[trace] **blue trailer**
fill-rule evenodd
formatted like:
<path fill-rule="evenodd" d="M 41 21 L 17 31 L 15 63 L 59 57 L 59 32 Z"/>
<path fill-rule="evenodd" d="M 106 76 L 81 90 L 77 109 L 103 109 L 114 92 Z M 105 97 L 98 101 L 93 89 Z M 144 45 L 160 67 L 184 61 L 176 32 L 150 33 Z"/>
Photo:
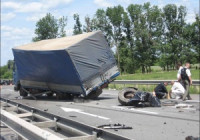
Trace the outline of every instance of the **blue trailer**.
<path fill-rule="evenodd" d="M 101 93 L 103 88 L 110 83 L 113 79 L 119 75 L 119 70 L 118 70 L 114 56 L 103 34 L 100 30 L 95 32 L 93 32 L 67 37 L 52 39 L 44 40 L 13 48 L 13 51 L 15 63 L 14 78 L 15 90 L 20 92 L 20 96 L 26 96 L 29 94 L 48 93 L 48 95 L 52 95 L 53 93 L 60 94 L 68 94 L 76 96 L 82 96 L 88 98 L 94 98 L 98 97 Z"/>

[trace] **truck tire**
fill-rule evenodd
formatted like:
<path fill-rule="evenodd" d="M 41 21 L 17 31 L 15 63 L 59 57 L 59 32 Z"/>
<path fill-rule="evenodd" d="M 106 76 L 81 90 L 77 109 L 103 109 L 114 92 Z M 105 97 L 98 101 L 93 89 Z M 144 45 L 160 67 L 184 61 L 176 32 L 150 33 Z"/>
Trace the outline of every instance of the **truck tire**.
<path fill-rule="evenodd" d="M 138 90 L 135 88 L 126 88 L 122 90 L 118 93 L 118 101 L 119 101 L 121 105 L 128 105 L 129 100 L 134 96 L 134 93 Z"/>
<path fill-rule="evenodd" d="M 25 97 L 29 94 L 26 92 L 25 92 L 21 87 L 19 91 L 20 95 L 20 96 Z"/>
<path fill-rule="evenodd" d="M 86 97 L 86 99 L 97 99 L 100 94 L 102 93 L 102 89 L 98 89 L 96 90 L 95 90 L 89 93 Z"/>

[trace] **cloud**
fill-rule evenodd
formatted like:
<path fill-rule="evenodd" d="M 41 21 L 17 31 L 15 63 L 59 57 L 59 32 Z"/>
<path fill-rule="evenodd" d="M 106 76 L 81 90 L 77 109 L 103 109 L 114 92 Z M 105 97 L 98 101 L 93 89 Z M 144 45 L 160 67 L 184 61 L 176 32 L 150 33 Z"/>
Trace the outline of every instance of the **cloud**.
<path fill-rule="evenodd" d="M 113 4 L 108 2 L 109 1 L 103 0 L 94 0 L 94 3 L 101 7 L 109 7 L 113 6 Z"/>
<path fill-rule="evenodd" d="M 54 8 L 58 6 L 59 5 L 64 4 L 68 4 L 72 2 L 74 0 L 51 0 L 45 1 L 47 0 L 43 0 L 39 2 L 23 2 L 25 3 L 21 2 L 22 3 L 16 2 L 9 2 L 11 1 L 2 2 L 2 4 L 1 4 L 3 9 L 12 9 L 16 12 L 28 13 L 29 12 L 35 12 L 35 13 L 37 12 L 46 11 L 50 9 L 50 8 Z"/>
<path fill-rule="evenodd" d="M 38 2 L 30 2 L 32 3 L 22 4 L 21 3 L 21 7 L 16 9 L 16 12 L 25 12 L 23 13 L 28 12 L 37 12 L 38 11 L 39 12 L 43 10 L 44 9 L 44 5 L 42 3 Z"/>
<path fill-rule="evenodd" d="M 72 2 L 74 0 L 47 0 L 49 1 L 43 0 L 43 4 L 44 3 L 46 8 L 50 8 L 55 7 L 61 4 L 68 4 Z"/>
<path fill-rule="evenodd" d="M 31 40 L 34 34 L 32 30 L 28 28 L 22 27 L 23 28 L 9 26 L 5 25 L 1 26 L 1 65 L 5 65 L 9 59 L 13 59 L 12 48 L 17 46 L 25 44 L 31 42 Z"/>
<path fill-rule="evenodd" d="M 11 19 L 15 18 L 16 15 L 13 13 L 2 13 L 1 16 L 1 20 L 2 22 L 11 20 Z"/>
<path fill-rule="evenodd" d="M 43 4 L 39 2 L 22 3 L 15 2 L 2 2 L 2 8 L 5 9 L 11 9 L 15 11 L 13 12 L 37 12 L 42 10 L 43 8 Z"/>
<path fill-rule="evenodd" d="M 2 26 L 1 29 L 1 35 L 2 35 L 1 37 L 3 38 L 2 41 L 4 40 L 21 39 L 25 38 L 29 37 L 28 38 L 33 35 L 33 31 L 27 28 L 17 28 L 9 26 Z"/>
<path fill-rule="evenodd" d="M 43 17 L 45 17 L 46 13 L 39 13 L 35 14 L 31 15 L 33 16 L 29 16 L 25 19 L 28 21 L 32 21 L 35 22 L 42 18 Z"/>
<path fill-rule="evenodd" d="M 19 9 L 21 6 L 21 4 L 16 2 L 2 2 L 1 5 L 2 8 L 15 9 Z"/>
<path fill-rule="evenodd" d="M 130 4 L 131 2 L 131 0 L 116 0 L 120 3 Z"/>

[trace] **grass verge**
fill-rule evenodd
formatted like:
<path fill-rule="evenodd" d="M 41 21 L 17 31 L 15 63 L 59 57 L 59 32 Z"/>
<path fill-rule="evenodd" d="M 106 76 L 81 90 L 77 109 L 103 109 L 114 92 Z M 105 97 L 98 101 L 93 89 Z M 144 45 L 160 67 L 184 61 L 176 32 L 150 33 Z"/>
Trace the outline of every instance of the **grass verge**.
<path fill-rule="evenodd" d="M 124 88 L 129 87 L 135 87 L 139 89 L 140 90 L 148 92 L 152 92 L 156 86 L 157 85 L 138 85 L 124 84 L 109 84 L 108 88 L 112 89 L 121 90 Z M 199 86 L 191 86 L 190 89 L 190 93 L 193 94 L 200 94 L 200 90 Z M 169 92 L 172 86 L 170 85 L 169 86 L 168 84 L 167 89 Z"/>
<path fill-rule="evenodd" d="M 177 78 L 177 71 L 172 71 L 166 72 L 168 71 L 163 71 L 161 72 L 157 72 L 147 73 L 143 74 L 143 73 L 130 74 L 122 75 L 118 76 L 116 80 L 176 80 Z M 191 70 L 192 75 L 192 79 L 195 80 L 199 80 L 199 70 Z"/>

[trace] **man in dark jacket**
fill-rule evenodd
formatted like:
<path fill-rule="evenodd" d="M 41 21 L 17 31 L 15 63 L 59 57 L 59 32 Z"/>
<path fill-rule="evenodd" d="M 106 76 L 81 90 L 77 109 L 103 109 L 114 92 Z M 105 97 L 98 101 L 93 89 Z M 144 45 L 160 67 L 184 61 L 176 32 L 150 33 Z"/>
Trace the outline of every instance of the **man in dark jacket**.
<path fill-rule="evenodd" d="M 192 98 L 191 98 L 189 93 L 189 89 L 192 84 L 192 82 L 191 73 L 189 67 L 190 69 L 190 63 L 187 62 L 185 65 L 185 67 L 181 69 L 181 72 L 178 80 L 181 81 L 181 82 L 183 85 L 185 89 L 185 94 L 184 92 L 183 100 L 186 100 L 186 96 L 188 100 L 192 100 Z"/>
<path fill-rule="evenodd" d="M 168 93 L 167 88 L 166 90 L 166 86 L 169 84 L 166 82 L 158 84 L 154 90 L 155 93 L 157 98 L 162 99 L 162 98 L 166 98 Z"/>

